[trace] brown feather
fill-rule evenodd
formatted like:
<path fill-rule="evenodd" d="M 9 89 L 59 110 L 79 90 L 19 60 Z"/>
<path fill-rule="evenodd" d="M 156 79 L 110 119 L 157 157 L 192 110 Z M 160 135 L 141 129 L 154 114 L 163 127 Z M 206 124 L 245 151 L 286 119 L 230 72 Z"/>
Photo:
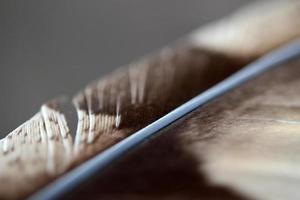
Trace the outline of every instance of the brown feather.
<path fill-rule="evenodd" d="M 0 141 L 0 199 L 7 199 L 24 198 L 70 169 L 153 121 L 189 99 L 220 81 L 255 58 L 261 56 L 270 50 L 291 40 L 300 35 L 300 26 L 297 26 L 299 14 L 291 5 L 300 6 L 297 1 L 286 1 L 286 3 L 276 3 L 271 8 L 270 14 L 266 18 L 264 14 L 270 10 L 266 7 L 258 12 L 256 8 L 244 18 L 236 21 L 234 17 L 213 25 L 214 28 L 206 28 L 187 38 L 179 44 L 162 50 L 156 54 L 131 64 L 126 68 L 122 68 L 88 86 L 74 98 L 73 102 L 78 114 L 78 127 L 75 138 L 72 138 L 67 122 L 66 116 L 54 102 L 44 104 L 38 114 L 11 133 Z M 250 21 L 254 18 L 262 20 L 264 25 L 269 24 L 276 28 L 278 20 L 284 19 L 285 25 L 285 30 L 263 26 L 258 20 Z M 191 190 L 184 187 L 183 181 L 176 190 L 183 189 L 187 193 Z M 233 35 L 227 34 L 231 39 L 223 38 L 224 33 L 234 33 Z M 211 38 L 207 36 L 207 30 L 212 30 Z M 191 124 L 197 128 L 198 124 L 191 119 Z M 197 138 L 191 137 L 188 140 L 197 142 Z M 213 123 L 208 129 L 213 129 L 217 124 Z M 261 40 L 261 35 L 269 35 L 265 39 Z M 174 166 L 184 167 L 175 161 Z M 183 157 L 189 159 L 190 156 L 184 153 Z M 186 175 L 191 178 L 194 172 Z M 226 42 L 231 41 L 229 47 Z M 240 41 L 247 41 L 251 43 L 244 43 Z M 189 187 L 193 187 L 191 182 Z"/>
<path fill-rule="evenodd" d="M 298 199 L 299 192 L 300 140 L 300 93 L 296 91 L 300 86 L 300 58 L 269 72 L 202 107 L 171 126 L 136 149 L 124 158 L 110 166 L 105 172 L 86 185 L 77 190 L 68 197 L 75 199 L 82 197 L 92 199 L 243 199 Z"/>

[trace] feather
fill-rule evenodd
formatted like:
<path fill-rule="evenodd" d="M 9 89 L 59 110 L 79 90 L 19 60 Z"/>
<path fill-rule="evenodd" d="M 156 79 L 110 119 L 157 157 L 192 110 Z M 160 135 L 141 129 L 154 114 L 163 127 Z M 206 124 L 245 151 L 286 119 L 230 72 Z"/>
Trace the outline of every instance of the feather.
<path fill-rule="evenodd" d="M 300 149 L 299 145 L 300 139 L 300 94 L 296 91 L 300 86 L 300 59 L 299 58 L 276 68 L 205 105 L 167 128 L 129 153 L 118 161 L 109 166 L 103 173 L 93 180 L 67 196 L 73 199 L 81 198 L 98 199 L 199 199 L 264 199 L 268 200 L 293 199 L 299 199 L 299 183 Z"/>
<path fill-rule="evenodd" d="M 70 132 L 67 116 L 56 101 L 45 103 L 34 117 L 9 134 L 0 141 L 0 199 L 18 199 L 26 197 L 54 179 L 141 128 L 203 91 L 222 80 L 235 71 L 254 59 L 263 55 L 272 49 L 294 39 L 300 35 L 300 30 L 298 24 L 299 13 L 294 8 L 299 8 L 299 3 L 295 1 L 285 1 L 285 3 L 281 2 L 266 4 L 265 9 L 252 8 L 245 17 L 237 20 L 241 14 L 234 15 L 211 25 L 196 32 L 177 44 L 163 49 L 159 52 L 133 63 L 114 72 L 89 85 L 74 97 L 73 102 L 78 117 L 76 134 Z M 274 118 L 283 123 L 294 123 L 297 119 Z M 217 126 L 217 115 L 208 128 L 212 130 Z M 277 27 L 278 20 L 283 20 L 285 27 L 284 31 Z M 192 135 L 185 139 L 195 143 L 200 139 Z M 191 154 L 200 151 L 196 145 L 191 145 Z M 191 120 L 190 124 L 197 130 L 199 125 L 196 121 Z M 266 120 L 274 120 L 273 116 L 268 116 Z M 231 39 L 223 37 L 225 32 Z M 205 138 L 210 138 L 210 134 L 205 134 Z M 266 23 L 274 28 L 267 28 Z M 219 182 L 212 175 L 211 179 Z M 263 34 L 269 36 L 262 39 Z M 264 14 L 270 10 L 270 15 Z M 251 43 L 242 43 L 247 40 Z M 187 174 L 190 179 L 192 174 Z M 186 130 L 181 134 L 187 134 Z M 231 42 L 229 46 L 226 42 Z M 182 164 L 177 163 L 182 168 Z"/>

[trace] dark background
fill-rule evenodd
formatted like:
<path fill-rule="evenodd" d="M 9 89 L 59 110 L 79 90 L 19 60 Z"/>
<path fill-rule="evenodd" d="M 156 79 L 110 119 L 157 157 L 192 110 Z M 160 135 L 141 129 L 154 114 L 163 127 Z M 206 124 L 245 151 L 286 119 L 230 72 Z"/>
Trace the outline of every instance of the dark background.
<path fill-rule="evenodd" d="M 23 1 L 9 0 L 1 0 L 0 5 L 0 89 L 1 93 L 0 100 L 0 137 L 5 135 L 36 113 L 43 102 L 50 99 L 63 94 L 72 95 L 82 88 L 89 82 L 112 70 L 173 41 L 203 24 L 226 15 L 242 5 L 247 3 L 251 0 L 136 0 L 72 0 L 68 1 L 60 0 L 52 1 L 30 0 Z"/>

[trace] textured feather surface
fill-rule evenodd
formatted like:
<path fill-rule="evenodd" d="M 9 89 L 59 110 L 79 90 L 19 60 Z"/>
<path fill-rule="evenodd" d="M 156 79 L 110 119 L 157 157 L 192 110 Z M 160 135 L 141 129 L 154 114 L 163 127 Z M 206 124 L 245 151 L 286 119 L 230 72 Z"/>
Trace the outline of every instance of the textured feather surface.
<path fill-rule="evenodd" d="M 224 56 L 193 48 L 167 48 L 158 54 L 133 64 L 126 68 L 119 70 L 112 74 L 89 86 L 75 97 L 74 101 L 78 110 L 79 122 L 79 127 L 77 135 L 75 139 L 77 157 L 85 158 L 90 156 L 132 133 L 160 117 L 197 94 L 215 84 L 238 69 L 242 62 L 237 59 L 228 58 Z"/>
<path fill-rule="evenodd" d="M 281 17 L 292 22 L 285 26 L 288 34 L 277 34 L 278 29 L 272 29 L 250 22 L 248 29 L 254 32 L 237 31 L 234 35 L 236 39 L 251 35 L 253 41 L 257 38 L 259 42 L 251 46 L 246 43 L 242 51 L 233 53 L 228 46 L 228 52 L 221 41 L 220 46 L 216 46 L 216 37 L 211 37 L 211 45 L 209 37 L 204 40 L 209 43 L 203 44 L 198 42 L 195 37 L 191 37 L 179 44 L 162 50 L 156 54 L 145 58 L 102 78 L 88 86 L 73 99 L 73 103 L 77 111 L 78 121 L 76 135 L 72 138 L 67 122 L 66 115 L 59 106 L 54 102 L 44 104 L 36 115 L 0 141 L 0 198 L 7 199 L 23 198 L 70 169 L 158 118 L 192 97 L 223 79 L 256 57 L 262 55 L 271 49 L 295 38 L 300 35 L 298 26 L 294 27 L 298 22 L 298 14 L 292 9 L 287 9 L 286 11 L 266 18 L 265 23 L 276 24 Z M 235 20 L 231 18 L 220 25 L 220 33 L 233 27 L 239 27 L 240 23 L 235 24 Z M 258 12 L 255 8 L 253 14 L 243 18 L 245 24 L 254 16 L 263 15 L 265 10 Z M 272 13 L 276 13 L 283 8 L 284 2 L 272 7 Z M 270 35 L 271 43 L 267 40 L 260 40 L 260 34 Z M 245 53 L 247 48 L 251 48 L 251 53 L 256 50 L 257 54 Z M 233 42 L 231 46 L 242 44 Z M 196 127 L 197 122 L 191 121 Z M 289 0 L 285 5 L 291 5 Z"/>
<path fill-rule="evenodd" d="M 300 135 L 300 95 L 297 91 L 300 86 L 300 58 L 269 72 L 258 78 L 221 97 L 192 113 L 142 145 L 125 157 L 111 166 L 95 180 L 71 194 L 68 198 L 75 199 L 82 197 L 93 199 L 225 199 L 299 199 Z"/>
<path fill-rule="evenodd" d="M 48 181 L 64 172 L 68 167 L 72 158 L 72 141 L 64 116 L 60 113 L 52 109 L 46 105 L 43 105 L 40 112 L 8 135 L 4 138 L 0 140 L 0 169 L 1 167 L 0 175 L 1 185 L 0 190 L 1 198 L 20 198 L 21 194 L 30 192 L 44 184 Z"/>

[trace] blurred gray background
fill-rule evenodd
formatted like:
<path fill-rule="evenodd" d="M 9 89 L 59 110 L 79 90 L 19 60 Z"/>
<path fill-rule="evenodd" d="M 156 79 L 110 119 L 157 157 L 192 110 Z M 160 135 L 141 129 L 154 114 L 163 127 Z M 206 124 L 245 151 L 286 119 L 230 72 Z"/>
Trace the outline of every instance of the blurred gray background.
<path fill-rule="evenodd" d="M 18 126 L 38 111 L 40 105 L 45 101 L 63 94 L 72 95 L 91 81 L 112 70 L 173 41 L 203 24 L 228 14 L 240 6 L 249 2 L 245 0 L 124 0 L 72 0 L 68 1 L 60 0 L 43 1 L 37 0 L 18 1 L 14 0 L 1 0 L 0 5 L 0 89 L 1 93 L 0 100 L 0 135 L 3 136 Z"/>

